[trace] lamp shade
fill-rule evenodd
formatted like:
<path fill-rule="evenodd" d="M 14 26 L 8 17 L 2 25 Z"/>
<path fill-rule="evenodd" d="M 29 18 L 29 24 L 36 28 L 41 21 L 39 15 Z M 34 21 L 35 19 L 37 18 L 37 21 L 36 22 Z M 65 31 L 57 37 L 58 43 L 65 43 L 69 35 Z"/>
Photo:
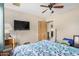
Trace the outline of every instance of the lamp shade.
<path fill-rule="evenodd" d="M 11 25 L 7 23 L 6 25 L 5 23 L 5 33 L 10 33 L 12 30 L 12 26 Z"/>

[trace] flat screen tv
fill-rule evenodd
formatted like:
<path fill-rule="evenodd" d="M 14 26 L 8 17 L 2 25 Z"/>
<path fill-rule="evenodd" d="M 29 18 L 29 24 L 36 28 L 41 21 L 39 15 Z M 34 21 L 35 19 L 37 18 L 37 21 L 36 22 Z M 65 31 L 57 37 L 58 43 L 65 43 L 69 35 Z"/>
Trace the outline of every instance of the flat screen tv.
<path fill-rule="evenodd" d="M 27 21 L 14 20 L 14 30 L 30 30 L 30 23 Z"/>

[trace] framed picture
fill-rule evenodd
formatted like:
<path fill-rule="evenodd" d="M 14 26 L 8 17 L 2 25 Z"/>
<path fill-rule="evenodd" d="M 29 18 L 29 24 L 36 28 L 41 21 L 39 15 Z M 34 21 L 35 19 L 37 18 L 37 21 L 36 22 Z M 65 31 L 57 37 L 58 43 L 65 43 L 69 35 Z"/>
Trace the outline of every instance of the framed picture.
<path fill-rule="evenodd" d="M 74 45 L 75 47 L 79 47 L 79 35 L 74 35 L 73 37 L 74 41 Z"/>

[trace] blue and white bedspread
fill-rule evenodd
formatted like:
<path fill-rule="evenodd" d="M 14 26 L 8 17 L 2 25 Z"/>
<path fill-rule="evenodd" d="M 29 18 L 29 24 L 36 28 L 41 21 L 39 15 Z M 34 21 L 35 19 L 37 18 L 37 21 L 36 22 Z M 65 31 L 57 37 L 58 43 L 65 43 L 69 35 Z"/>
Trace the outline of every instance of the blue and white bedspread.
<path fill-rule="evenodd" d="M 54 41 L 42 40 L 44 41 L 40 41 L 36 43 L 26 45 L 22 45 L 17 47 L 13 50 L 13 56 L 78 56 L 79 54 L 79 49 L 72 47 L 64 45 L 58 43 L 52 42 Z"/>

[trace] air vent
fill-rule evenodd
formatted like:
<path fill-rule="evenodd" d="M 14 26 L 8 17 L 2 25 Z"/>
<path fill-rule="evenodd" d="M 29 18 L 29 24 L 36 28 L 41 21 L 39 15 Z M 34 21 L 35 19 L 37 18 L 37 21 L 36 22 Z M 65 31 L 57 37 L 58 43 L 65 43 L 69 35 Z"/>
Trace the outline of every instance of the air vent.
<path fill-rule="evenodd" d="M 19 7 L 20 5 L 20 3 L 14 3 L 12 4 Z"/>

